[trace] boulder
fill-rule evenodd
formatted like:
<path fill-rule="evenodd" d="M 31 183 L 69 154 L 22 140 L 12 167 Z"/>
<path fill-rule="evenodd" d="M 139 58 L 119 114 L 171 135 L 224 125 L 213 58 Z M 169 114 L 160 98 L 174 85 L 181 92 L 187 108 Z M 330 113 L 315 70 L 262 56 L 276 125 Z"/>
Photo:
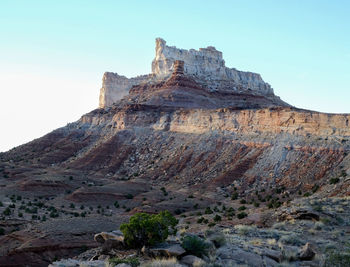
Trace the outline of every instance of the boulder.
<path fill-rule="evenodd" d="M 65 259 L 57 261 L 56 261 L 50 264 L 49 267 L 78 267 L 76 266 L 83 267 L 105 267 L 105 263 L 106 262 L 97 260 L 98 261 L 83 261 L 71 259 Z"/>
<path fill-rule="evenodd" d="M 282 254 L 281 251 L 277 250 L 274 250 L 265 248 L 265 249 L 262 250 L 262 255 L 267 257 L 277 262 L 281 262 L 282 258 Z"/>
<path fill-rule="evenodd" d="M 282 254 L 283 260 L 292 261 L 293 261 L 297 260 L 298 256 L 298 254 L 299 248 L 296 246 L 283 245 L 281 248 L 282 250 Z"/>
<path fill-rule="evenodd" d="M 120 263 L 120 264 L 114 266 L 117 267 L 132 267 L 128 264 L 124 263 Z"/>
<path fill-rule="evenodd" d="M 312 260 L 314 257 L 316 253 L 315 252 L 312 248 L 310 243 L 306 243 L 300 250 L 298 254 L 298 258 L 303 261 Z"/>
<path fill-rule="evenodd" d="M 298 207 L 288 208 L 290 207 L 286 208 L 283 208 L 278 215 L 280 221 L 290 220 L 294 219 L 299 220 L 314 220 L 319 221 L 320 215 L 319 217 L 319 213 L 315 211 L 310 207 L 301 207 L 303 208 Z"/>
<path fill-rule="evenodd" d="M 179 245 L 181 244 L 172 244 L 164 243 L 162 244 L 161 244 L 156 247 L 151 248 L 148 250 L 149 256 L 154 257 L 177 257 L 185 253 L 186 251 Z"/>
<path fill-rule="evenodd" d="M 256 254 L 252 252 L 249 252 L 239 248 L 235 248 L 224 246 L 226 247 L 222 247 L 217 250 L 217 256 L 219 259 L 219 263 L 223 264 L 225 266 L 230 266 L 243 265 L 245 264 L 249 266 L 263 267 L 264 266 L 263 259 L 261 256 Z"/>
<path fill-rule="evenodd" d="M 103 252 L 106 252 L 114 248 L 119 249 L 124 247 L 124 238 L 123 234 L 119 231 L 113 231 L 111 232 L 102 232 L 95 235 L 94 238 L 95 241 L 102 244 L 102 248 Z"/>
<path fill-rule="evenodd" d="M 188 265 L 189 266 L 203 266 L 205 263 L 205 261 L 198 257 L 193 255 L 186 255 L 188 256 L 184 256 L 181 260 L 181 263 L 184 264 Z"/>

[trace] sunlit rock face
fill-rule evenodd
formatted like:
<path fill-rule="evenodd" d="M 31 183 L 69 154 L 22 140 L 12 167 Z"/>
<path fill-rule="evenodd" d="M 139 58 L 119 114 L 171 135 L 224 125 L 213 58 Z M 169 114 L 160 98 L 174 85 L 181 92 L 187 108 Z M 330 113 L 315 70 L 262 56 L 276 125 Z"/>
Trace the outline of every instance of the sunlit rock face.
<path fill-rule="evenodd" d="M 268 96 L 274 96 L 273 90 L 269 84 L 264 82 L 259 74 L 255 73 L 239 71 L 233 68 L 227 68 L 223 59 L 222 52 L 211 46 L 197 50 L 193 49 L 187 50 L 183 49 L 179 49 L 173 46 L 167 46 L 165 41 L 160 38 L 156 39 L 155 57 L 152 63 L 152 73 L 148 75 L 143 75 L 133 78 L 129 78 L 110 72 L 106 72 L 103 77 L 102 86 L 99 99 L 99 107 L 102 108 L 108 107 L 128 94 L 131 86 L 147 83 L 151 84 L 157 82 L 168 79 L 173 72 L 175 60 L 179 60 L 184 62 L 184 74 L 191 77 L 204 88 L 209 92 L 236 93 L 243 93 Z"/>
<path fill-rule="evenodd" d="M 105 72 L 103 76 L 102 83 L 102 88 L 100 89 L 99 104 L 100 108 L 108 107 L 125 96 L 129 93 L 129 89 L 134 85 L 139 84 L 148 79 L 149 75 L 144 75 L 133 78 L 128 78 L 124 76 L 119 75 L 116 73 L 109 72 Z"/>
<path fill-rule="evenodd" d="M 208 87 L 212 91 L 222 91 L 227 90 L 238 91 L 251 90 L 261 94 L 273 94 L 273 91 L 269 84 L 265 83 L 262 79 L 260 75 L 256 73 L 239 71 L 233 68 L 227 68 L 221 52 L 215 49 L 215 47 L 211 46 L 197 50 L 192 49 L 188 50 L 183 49 L 179 49 L 173 46 L 167 46 L 165 41 L 160 38 L 156 38 L 156 56 L 152 63 L 152 73 L 160 77 L 166 77 L 172 73 L 173 65 L 175 60 L 180 60 L 184 61 L 184 70 L 186 74 L 195 76 L 200 81 Z"/>

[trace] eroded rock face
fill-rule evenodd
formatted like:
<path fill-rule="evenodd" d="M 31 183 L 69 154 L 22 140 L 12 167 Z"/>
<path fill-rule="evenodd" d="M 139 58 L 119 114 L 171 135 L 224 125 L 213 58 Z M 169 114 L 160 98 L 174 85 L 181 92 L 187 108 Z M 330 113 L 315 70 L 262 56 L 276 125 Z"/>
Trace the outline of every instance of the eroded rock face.
<path fill-rule="evenodd" d="M 106 72 L 103 77 L 102 87 L 100 91 L 99 104 L 100 108 L 110 107 L 114 103 L 126 96 L 132 86 L 143 84 L 152 84 L 166 80 L 170 77 L 174 70 L 174 65 L 175 61 L 182 61 L 183 74 L 190 76 L 198 83 L 209 92 L 236 93 L 243 93 L 270 96 L 275 96 L 270 85 L 264 82 L 259 74 L 255 73 L 239 71 L 233 68 L 227 68 L 223 59 L 222 53 L 211 46 L 197 50 L 191 49 L 189 50 L 181 49 L 171 46 L 167 46 L 165 41 L 160 38 L 156 38 L 156 53 L 155 58 L 152 63 L 152 73 L 148 75 L 143 75 L 133 78 L 129 78 L 110 72 Z"/>
<path fill-rule="evenodd" d="M 124 76 L 119 75 L 116 73 L 109 72 L 105 72 L 103 76 L 102 83 L 102 88 L 100 89 L 99 104 L 101 108 L 110 106 L 117 101 L 125 96 L 129 93 L 129 89 L 134 85 L 139 84 L 145 81 L 149 78 L 149 75 L 144 75 L 133 78 L 128 78 Z"/>
<path fill-rule="evenodd" d="M 223 91 L 221 90 L 238 91 L 242 85 L 245 91 L 249 89 L 261 94 L 273 94 L 273 91 L 269 84 L 265 83 L 262 79 L 260 75 L 256 73 L 239 71 L 233 68 L 226 67 L 223 59 L 222 52 L 218 51 L 215 47 L 211 46 L 197 50 L 193 49 L 187 50 L 183 49 L 179 49 L 173 46 L 167 46 L 166 41 L 160 38 L 156 38 L 156 56 L 152 63 L 152 73 L 159 77 L 166 77 L 172 74 L 174 62 L 178 60 L 184 61 L 184 70 L 186 74 L 195 76 L 199 79 L 204 80 L 209 89 L 213 91 Z"/>

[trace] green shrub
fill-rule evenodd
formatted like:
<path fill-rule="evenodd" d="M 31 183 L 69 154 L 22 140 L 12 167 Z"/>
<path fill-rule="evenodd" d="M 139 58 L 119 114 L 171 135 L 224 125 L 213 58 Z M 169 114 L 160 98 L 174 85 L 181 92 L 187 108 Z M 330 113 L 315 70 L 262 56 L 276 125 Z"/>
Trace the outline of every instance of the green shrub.
<path fill-rule="evenodd" d="M 341 267 L 350 266 L 350 253 L 346 252 L 343 252 L 333 251 L 327 254 L 324 266 L 327 267 Z"/>
<path fill-rule="evenodd" d="M 139 248 L 145 245 L 150 246 L 160 243 L 165 241 L 169 234 L 169 226 L 175 231 L 175 227 L 178 222 L 168 211 L 164 211 L 157 214 L 150 215 L 145 213 L 138 213 L 134 215 L 130 218 L 129 223 L 124 223 L 120 226 L 120 230 L 124 233 L 125 242 L 129 247 L 134 248 Z"/>
<path fill-rule="evenodd" d="M 202 239 L 197 236 L 187 236 L 183 238 L 182 242 L 182 246 L 186 251 L 189 254 L 201 257 L 208 254 L 209 245 Z"/>
<path fill-rule="evenodd" d="M 197 222 L 198 223 L 200 223 L 204 222 L 205 218 L 203 217 L 202 217 L 198 219 Z"/>
<path fill-rule="evenodd" d="M 242 219 L 248 216 L 247 213 L 243 212 L 239 213 L 238 212 L 237 217 L 238 219 Z"/>
<path fill-rule="evenodd" d="M 245 206 L 241 206 L 237 209 L 240 211 L 242 211 L 246 209 L 246 207 Z"/>
<path fill-rule="evenodd" d="M 130 265 L 132 267 L 136 267 L 140 265 L 140 263 L 138 259 L 138 258 L 121 259 L 117 258 L 111 258 L 110 257 L 109 262 L 111 266 L 115 266 L 119 264 L 124 263 Z"/>
<path fill-rule="evenodd" d="M 341 180 L 338 178 L 331 178 L 330 180 L 330 184 L 335 184 L 339 182 Z"/>
<path fill-rule="evenodd" d="M 133 199 L 133 195 L 129 193 L 129 195 L 128 193 L 125 197 L 128 199 Z"/>
<path fill-rule="evenodd" d="M 4 235 L 5 234 L 5 230 L 2 228 L 0 228 L 0 235 Z"/>
<path fill-rule="evenodd" d="M 8 207 L 3 211 L 3 215 L 8 216 L 11 214 L 11 211 L 9 207 Z"/>
<path fill-rule="evenodd" d="M 207 207 L 205 210 L 205 214 L 212 214 L 213 212 L 210 207 Z"/>
<path fill-rule="evenodd" d="M 216 214 L 213 220 L 216 222 L 221 221 L 221 216 L 217 215 Z"/>
<path fill-rule="evenodd" d="M 166 187 L 162 187 L 161 190 L 162 191 L 164 196 L 167 196 L 168 194 L 168 193 L 165 188 Z"/>
<path fill-rule="evenodd" d="M 318 188 L 319 190 L 319 185 L 315 185 L 312 187 L 312 191 L 313 193 L 317 192 Z"/>
<path fill-rule="evenodd" d="M 238 193 L 236 192 L 234 192 L 231 197 L 231 200 L 235 200 L 238 199 Z"/>
<path fill-rule="evenodd" d="M 177 208 L 177 210 L 176 208 L 174 212 L 176 215 L 180 215 L 182 213 L 181 209 Z"/>

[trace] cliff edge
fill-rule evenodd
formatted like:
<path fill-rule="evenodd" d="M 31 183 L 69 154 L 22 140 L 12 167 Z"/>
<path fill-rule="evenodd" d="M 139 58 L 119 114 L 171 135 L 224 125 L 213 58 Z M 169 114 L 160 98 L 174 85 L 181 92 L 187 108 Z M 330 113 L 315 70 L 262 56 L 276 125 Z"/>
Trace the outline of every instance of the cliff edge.
<path fill-rule="evenodd" d="M 100 91 L 99 106 L 101 108 L 109 107 L 128 94 L 130 89 L 134 86 L 142 84 L 152 84 L 162 82 L 170 78 L 173 72 L 175 60 L 179 60 L 184 62 L 184 74 L 190 77 L 208 92 L 215 92 L 227 94 L 234 93 L 265 96 L 272 98 L 276 98 L 270 85 L 261 78 L 260 74 L 240 71 L 233 68 L 229 68 L 225 66 L 225 62 L 223 58 L 222 53 L 211 46 L 197 50 L 193 49 L 188 50 L 176 48 L 175 46 L 167 46 L 165 40 L 158 38 L 156 40 L 155 57 L 152 63 L 152 73 L 147 75 L 143 75 L 133 78 L 129 78 L 110 72 L 106 72 L 103 77 L 102 87 Z M 281 101 L 281 106 L 286 106 L 287 104 Z"/>

